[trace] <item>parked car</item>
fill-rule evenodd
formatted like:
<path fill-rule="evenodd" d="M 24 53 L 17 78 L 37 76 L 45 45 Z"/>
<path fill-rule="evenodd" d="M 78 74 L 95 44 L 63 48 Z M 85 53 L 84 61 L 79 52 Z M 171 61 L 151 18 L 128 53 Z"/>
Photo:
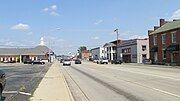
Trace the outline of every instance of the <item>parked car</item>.
<path fill-rule="evenodd" d="M 7 60 L 3 61 L 3 63 L 16 63 L 16 61 L 10 61 Z"/>
<path fill-rule="evenodd" d="M 71 63 L 70 59 L 67 59 L 63 61 L 63 66 L 70 66 L 71 64 Z"/>
<path fill-rule="evenodd" d="M 149 59 L 144 59 L 142 62 L 145 64 L 152 64 L 152 61 Z"/>
<path fill-rule="evenodd" d="M 32 61 L 32 64 L 42 64 L 42 65 L 46 63 L 44 62 L 39 60 L 36 60 Z"/>
<path fill-rule="evenodd" d="M 77 59 L 75 60 L 75 64 L 81 64 L 81 60 Z"/>
<path fill-rule="evenodd" d="M 2 62 L 4 63 L 8 63 L 8 61 L 6 60 L 4 61 Z"/>
<path fill-rule="evenodd" d="M 60 59 L 60 63 L 63 63 L 64 59 Z"/>
<path fill-rule="evenodd" d="M 111 64 L 122 64 L 122 61 L 120 60 L 113 60 L 112 59 Z"/>
<path fill-rule="evenodd" d="M 1 69 L 0 71 L 0 101 L 1 101 L 2 95 L 2 93 L 5 87 L 6 82 L 6 78 L 5 74 Z"/>
<path fill-rule="evenodd" d="M 95 63 L 97 63 L 99 61 L 96 59 L 92 61 Z"/>
<path fill-rule="evenodd" d="M 24 64 L 32 64 L 34 62 L 31 60 L 26 60 L 25 59 Z"/>
<path fill-rule="evenodd" d="M 108 64 L 108 60 L 106 59 L 101 59 L 97 61 L 97 64 Z"/>

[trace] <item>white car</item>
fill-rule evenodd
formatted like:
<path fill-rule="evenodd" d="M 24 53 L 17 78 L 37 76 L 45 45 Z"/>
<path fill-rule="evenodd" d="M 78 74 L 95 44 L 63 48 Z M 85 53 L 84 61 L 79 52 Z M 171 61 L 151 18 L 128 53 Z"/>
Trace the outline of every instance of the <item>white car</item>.
<path fill-rule="evenodd" d="M 106 59 L 102 59 L 98 60 L 97 64 L 108 64 L 108 60 Z"/>
<path fill-rule="evenodd" d="M 70 66 L 71 65 L 71 61 L 69 60 L 64 60 L 63 62 L 63 66 Z"/>
<path fill-rule="evenodd" d="M 92 61 L 95 63 L 97 63 L 99 61 L 95 59 L 95 60 Z"/>

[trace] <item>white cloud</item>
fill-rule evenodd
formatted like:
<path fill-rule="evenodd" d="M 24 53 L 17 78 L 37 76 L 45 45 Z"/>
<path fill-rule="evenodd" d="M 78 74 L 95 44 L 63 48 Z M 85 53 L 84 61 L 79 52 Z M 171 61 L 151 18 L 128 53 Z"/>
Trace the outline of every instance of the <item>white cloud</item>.
<path fill-rule="evenodd" d="M 30 29 L 30 26 L 26 24 L 20 23 L 16 25 L 15 25 L 12 27 L 10 28 L 13 30 L 26 30 Z"/>
<path fill-rule="evenodd" d="M 57 10 L 57 5 L 53 5 L 49 8 L 51 8 L 51 10 Z"/>
<path fill-rule="evenodd" d="M 98 40 L 100 38 L 96 36 L 97 37 L 92 37 L 93 40 Z"/>
<path fill-rule="evenodd" d="M 59 16 L 59 13 L 52 11 L 50 14 L 50 15 L 55 16 Z"/>
<path fill-rule="evenodd" d="M 180 19 L 180 9 L 177 9 L 177 10 L 173 12 L 171 19 Z"/>
<path fill-rule="evenodd" d="M 49 8 L 44 8 L 43 11 L 45 12 L 49 11 Z"/>
<path fill-rule="evenodd" d="M 43 9 L 43 11 L 48 13 L 53 16 L 59 16 L 59 13 L 57 11 L 58 8 L 57 5 L 53 5 L 48 7 L 47 7 Z"/>
<path fill-rule="evenodd" d="M 93 24 L 97 25 L 101 24 L 103 21 L 104 20 L 99 20 L 97 21 Z"/>

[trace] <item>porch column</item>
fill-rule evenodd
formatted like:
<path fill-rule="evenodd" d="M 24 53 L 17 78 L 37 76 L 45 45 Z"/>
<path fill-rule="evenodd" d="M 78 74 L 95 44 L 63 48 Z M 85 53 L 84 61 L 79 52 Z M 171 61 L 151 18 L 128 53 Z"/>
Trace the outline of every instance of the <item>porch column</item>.
<path fill-rule="evenodd" d="M 20 55 L 20 63 L 22 63 L 22 55 Z"/>

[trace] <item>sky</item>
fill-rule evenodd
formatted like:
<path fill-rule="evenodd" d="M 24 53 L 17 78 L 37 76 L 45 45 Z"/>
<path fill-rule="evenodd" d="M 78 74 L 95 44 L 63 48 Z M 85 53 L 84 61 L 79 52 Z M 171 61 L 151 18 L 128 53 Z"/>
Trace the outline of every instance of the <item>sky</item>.
<path fill-rule="evenodd" d="M 113 31 L 116 29 L 119 29 L 119 39 L 124 39 L 143 38 L 148 37 L 147 33 L 148 29 L 152 29 L 154 25 L 159 25 L 159 19 L 162 18 L 167 20 L 180 19 L 180 0 L 0 0 L 0 47 L 33 47 L 37 46 L 40 42 L 40 38 L 44 36 L 45 43 L 47 46 L 54 50 L 56 54 L 63 54 L 76 53 L 78 47 L 82 46 L 86 46 L 90 49 L 101 46 L 110 41 L 116 40 L 116 35 Z"/>

